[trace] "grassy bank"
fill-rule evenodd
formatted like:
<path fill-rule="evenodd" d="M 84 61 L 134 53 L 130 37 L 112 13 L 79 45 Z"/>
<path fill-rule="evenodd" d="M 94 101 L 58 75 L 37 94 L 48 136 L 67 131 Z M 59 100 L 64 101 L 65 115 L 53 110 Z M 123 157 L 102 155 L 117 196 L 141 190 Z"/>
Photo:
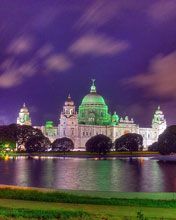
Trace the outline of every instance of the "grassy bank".
<path fill-rule="evenodd" d="M 19 201 L 15 201 L 18 205 L 19 206 L 23 208 L 18 208 L 4 207 L 4 205 L 3 204 L 0 208 L 0 216 L 3 217 L 15 218 L 17 219 L 21 218 L 36 219 L 59 219 L 63 220 L 72 219 L 82 219 L 86 220 L 91 219 L 91 215 L 84 211 L 78 210 L 44 210 L 46 209 L 41 210 L 35 208 L 34 205 L 38 205 L 36 204 L 30 204 L 30 208 L 24 208 L 24 202 L 23 204 L 20 200 L 21 205 L 19 205 Z M 8 200 L 9 203 L 12 203 L 12 200 Z M 6 201 L 2 201 L 0 202 L 4 202 Z"/>
<path fill-rule="evenodd" d="M 27 200 L 35 201 L 54 202 L 64 203 L 81 204 L 90 204 L 103 205 L 124 206 L 128 206 L 149 207 L 166 207 L 164 208 L 172 207 L 176 208 L 176 200 L 171 197 L 175 194 L 171 194 L 171 195 L 170 199 L 162 199 L 162 197 L 159 199 L 146 198 L 141 196 L 141 198 L 134 197 L 129 199 L 126 195 L 126 198 L 114 197 L 115 198 L 107 197 L 93 196 L 68 192 L 56 191 L 49 191 L 45 190 L 43 191 L 35 189 L 29 189 L 17 187 L 4 187 L 0 188 L 0 198 L 10 199 Z"/>
<path fill-rule="evenodd" d="M 78 204 L 56 203 L 40 202 L 32 201 L 14 200 L 0 199 L 0 216 L 6 216 L 16 218 L 22 217 L 32 219 L 30 218 L 37 219 L 60 219 L 67 220 L 65 219 L 74 220 L 116 220 L 142 220 L 141 218 L 137 218 L 137 213 L 140 212 L 149 220 L 153 219 L 158 220 L 170 219 L 171 220 L 175 219 L 176 213 L 176 208 L 161 208 L 143 207 L 117 206 L 113 206 Z M 1 210 L 5 210 L 2 213 Z"/>
<path fill-rule="evenodd" d="M 176 201 L 171 196 L 169 200 L 169 195 L 167 192 L 167 200 L 163 198 L 165 193 L 159 195 L 159 199 L 146 199 L 146 194 L 144 193 L 136 193 L 136 197 L 140 194 L 140 198 L 136 198 L 134 193 L 134 197 L 128 198 L 128 193 L 125 193 L 126 198 L 112 198 L 100 196 L 93 196 L 93 193 L 91 196 L 77 193 L 65 192 L 51 190 L 20 187 L 0 186 L 0 217 L 6 217 L 12 219 L 26 218 L 29 219 L 67 219 L 74 220 L 78 219 L 83 220 L 96 220 L 100 219 L 105 220 L 123 220 L 133 220 L 137 219 L 142 220 L 142 218 L 137 217 L 137 212 L 142 212 L 147 219 L 175 219 L 176 213 Z M 154 196 L 154 192 L 152 195 Z"/>

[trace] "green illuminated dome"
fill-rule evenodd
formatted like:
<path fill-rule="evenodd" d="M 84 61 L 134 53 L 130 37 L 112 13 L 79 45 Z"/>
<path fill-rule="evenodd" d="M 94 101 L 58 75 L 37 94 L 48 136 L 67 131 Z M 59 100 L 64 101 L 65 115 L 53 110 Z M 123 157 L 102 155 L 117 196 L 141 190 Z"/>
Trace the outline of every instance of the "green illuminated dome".
<path fill-rule="evenodd" d="M 96 88 L 94 83 L 94 79 L 93 82 L 93 83 L 91 87 L 90 93 L 83 98 L 81 106 L 82 105 L 106 105 L 103 97 L 98 94 L 97 95 Z"/>
<path fill-rule="evenodd" d="M 83 98 L 82 103 L 83 105 L 88 104 L 104 105 L 105 105 L 105 103 L 104 98 L 96 93 L 91 93 L 87 95 Z"/>
<path fill-rule="evenodd" d="M 95 80 L 91 80 L 93 81 L 91 88 L 90 93 L 84 97 L 80 106 L 79 107 L 79 111 L 78 116 L 79 124 L 94 125 L 109 125 L 111 122 L 111 116 L 108 112 L 108 107 L 106 104 L 104 99 L 101 95 L 97 94 L 95 83 L 94 84 Z"/>

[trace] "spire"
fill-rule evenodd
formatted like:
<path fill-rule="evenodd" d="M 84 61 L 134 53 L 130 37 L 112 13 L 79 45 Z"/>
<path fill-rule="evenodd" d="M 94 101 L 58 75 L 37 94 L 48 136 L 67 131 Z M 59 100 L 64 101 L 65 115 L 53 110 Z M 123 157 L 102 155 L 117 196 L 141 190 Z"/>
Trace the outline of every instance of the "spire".
<path fill-rule="evenodd" d="M 67 98 L 68 101 L 71 101 L 71 97 L 70 92 Z"/>
<path fill-rule="evenodd" d="M 160 110 L 160 104 L 158 107 L 158 110 Z"/>
<path fill-rule="evenodd" d="M 26 106 L 24 102 L 23 104 L 23 108 L 27 107 Z"/>
<path fill-rule="evenodd" d="M 73 99 L 72 101 L 71 97 L 70 93 L 69 93 L 65 102 L 65 106 L 73 106 L 74 104 Z"/>
<path fill-rule="evenodd" d="M 96 92 L 95 79 L 92 79 L 92 82 L 91 91 L 89 92 L 93 93 L 97 93 Z"/>

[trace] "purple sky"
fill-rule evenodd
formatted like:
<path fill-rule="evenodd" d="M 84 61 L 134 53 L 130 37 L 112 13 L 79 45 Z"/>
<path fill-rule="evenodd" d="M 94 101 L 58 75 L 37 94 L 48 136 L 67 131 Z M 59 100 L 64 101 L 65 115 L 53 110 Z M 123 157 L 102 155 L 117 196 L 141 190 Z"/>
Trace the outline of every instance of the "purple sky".
<path fill-rule="evenodd" d="M 29 108 L 31 113 L 33 124 L 38 125 L 44 124 L 45 120 L 53 120 L 57 123 L 62 106 L 69 92 L 78 107 L 81 100 L 89 91 L 91 77 L 95 78 L 98 92 L 104 96 L 111 112 L 116 111 L 121 116 L 129 115 L 142 126 L 150 126 L 154 109 L 160 104 L 169 124 L 175 124 L 176 106 L 176 30 L 175 26 L 176 20 L 176 0 L 125 0 L 98 0 L 56 0 L 1 0 L 0 9 L 0 122 L 7 123 L 15 122 L 19 110 L 24 101 Z"/>

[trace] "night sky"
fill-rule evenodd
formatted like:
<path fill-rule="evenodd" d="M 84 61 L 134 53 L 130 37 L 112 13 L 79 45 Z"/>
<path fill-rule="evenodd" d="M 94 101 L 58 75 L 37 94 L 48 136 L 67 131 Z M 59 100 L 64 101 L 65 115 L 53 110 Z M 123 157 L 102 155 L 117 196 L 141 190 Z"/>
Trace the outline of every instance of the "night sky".
<path fill-rule="evenodd" d="M 168 124 L 176 124 L 176 0 L 105 0 L 64 0 L 0 0 L 0 123 L 6 124 L 15 122 L 20 108 L 24 101 L 29 108 L 34 125 L 42 125 L 47 120 L 52 120 L 57 124 L 63 104 L 69 92 L 78 107 L 82 99 L 89 91 L 92 77 L 96 79 L 97 90 L 105 99 L 111 112 L 116 111 L 121 116 L 127 115 L 134 118 L 135 122 L 141 126 L 150 126 L 153 113 L 156 107 L 160 105 L 166 116 Z"/>

